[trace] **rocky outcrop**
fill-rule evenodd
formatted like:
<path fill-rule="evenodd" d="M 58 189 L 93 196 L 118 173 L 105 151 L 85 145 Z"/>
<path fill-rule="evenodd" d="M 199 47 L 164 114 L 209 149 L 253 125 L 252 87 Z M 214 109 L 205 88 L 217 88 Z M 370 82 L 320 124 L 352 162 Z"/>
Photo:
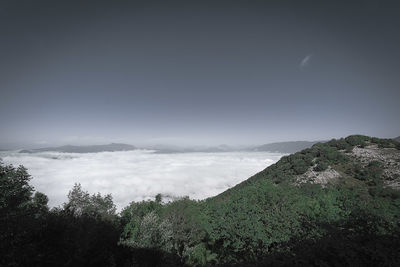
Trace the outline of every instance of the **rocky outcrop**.
<path fill-rule="evenodd" d="M 363 166 L 367 166 L 370 162 L 375 161 L 382 163 L 383 171 L 383 179 L 385 185 L 390 187 L 400 189 L 400 153 L 398 149 L 392 148 L 380 148 L 375 144 L 364 147 L 354 147 L 351 153 L 347 153 L 349 155 Z"/>

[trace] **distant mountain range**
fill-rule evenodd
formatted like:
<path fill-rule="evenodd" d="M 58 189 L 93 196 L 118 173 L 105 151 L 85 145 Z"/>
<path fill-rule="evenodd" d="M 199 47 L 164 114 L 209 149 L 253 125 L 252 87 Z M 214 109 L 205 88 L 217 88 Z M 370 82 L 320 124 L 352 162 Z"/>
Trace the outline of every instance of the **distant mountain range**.
<path fill-rule="evenodd" d="M 316 143 L 322 141 L 292 141 L 288 142 L 280 142 L 265 144 L 260 146 L 244 147 L 232 147 L 227 145 L 223 145 L 206 147 L 189 147 L 184 148 L 180 147 L 156 146 L 150 148 L 156 150 L 156 153 L 168 154 L 169 153 L 185 153 L 202 152 L 209 153 L 220 152 L 243 151 L 261 151 L 265 152 L 288 153 L 294 153 L 310 147 Z"/>
<path fill-rule="evenodd" d="M 164 154 L 179 153 L 194 153 L 198 152 L 209 153 L 227 152 L 240 151 L 255 151 L 266 152 L 285 153 L 285 154 L 298 152 L 304 149 L 312 147 L 315 144 L 319 142 L 327 142 L 325 141 L 289 141 L 287 142 L 280 142 L 270 143 L 258 146 L 244 148 L 232 147 L 227 145 L 211 146 L 201 146 L 185 147 L 162 145 L 156 145 L 138 148 L 132 145 L 120 143 L 114 143 L 103 145 L 94 145 L 82 146 L 68 145 L 56 147 L 52 147 L 33 149 L 25 149 L 20 151 L 20 153 L 34 153 L 51 151 L 69 153 L 91 153 L 104 152 L 125 151 L 129 151 L 137 149 L 147 149 L 154 150 L 154 153 Z M 393 140 L 400 142 L 400 135 L 399 137 L 393 138 Z"/>
<path fill-rule="evenodd" d="M 160 145 L 156 145 L 154 146 L 146 147 L 146 149 L 151 149 L 156 151 L 155 153 L 163 154 L 178 153 L 194 153 L 198 152 L 209 153 L 222 152 L 239 151 L 244 149 L 239 149 L 235 147 L 231 147 L 227 145 L 212 146 L 208 146 L 186 147 L 170 146 Z"/>
<path fill-rule="evenodd" d="M 147 149 L 154 150 L 154 153 L 162 154 L 183 153 L 216 153 L 221 152 L 244 151 L 260 151 L 282 153 L 294 153 L 309 147 L 318 142 L 302 141 L 293 141 L 291 142 L 280 142 L 267 144 L 255 147 L 243 147 L 239 148 L 226 145 L 212 146 L 201 146 L 185 147 L 162 145 L 156 145 L 143 147 L 139 147 L 142 149 Z M 127 151 L 135 150 L 139 148 L 129 144 L 115 143 L 103 145 L 92 145 L 84 146 L 68 145 L 55 147 L 51 147 L 32 149 L 23 149 L 18 153 L 32 153 L 47 152 L 51 151 L 55 152 L 72 153 L 91 153 L 104 152 Z"/>
<path fill-rule="evenodd" d="M 57 152 L 70 153 L 89 153 L 106 152 L 125 151 L 129 151 L 137 149 L 135 146 L 126 144 L 116 143 L 110 143 L 112 144 L 100 145 L 77 146 L 72 145 L 68 145 L 57 147 L 51 147 L 35 149 L 25 150 L 21 150 L 20 153 L 33 153 L 53 151 Z"/>
<path fill-rule="evenodd" d="M 288 153 L 294 153 L 310 147 L 315 144 L 322 141 L 291 141 L 287 142 L 280 142 L 265 144 L 254 148 L 254 151 L 265 151 L 269 152 Z"/>

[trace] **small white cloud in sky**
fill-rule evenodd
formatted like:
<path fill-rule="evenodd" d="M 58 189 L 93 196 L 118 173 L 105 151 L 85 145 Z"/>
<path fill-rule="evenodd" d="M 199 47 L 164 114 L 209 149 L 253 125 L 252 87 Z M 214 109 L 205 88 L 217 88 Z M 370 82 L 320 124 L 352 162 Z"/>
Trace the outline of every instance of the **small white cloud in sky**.
<path fill-rule="evenodd" d="M 300 64 L 300 68 L 302 69 L 306 67 L 310 64 L 311 59 L 313 56 L 314 55 L 310 54 L 306 56 L 302 59 L 302 60 Z"/>
<path fill-rule="evenodd" d="M 194 199 L 202 199 L 216 195 L 237 184 L 274 163 L 280 158 L 282 154 L 262 152 L 193 153 L 157 154 L 142 150 L 133 151 L 90 153 L 84 154 L 49 152 L 30 154 L 11 152 L 3 152 L 0 156 L 5 164 L 24 165 L 32 176 L 31 184 L 38 190 L 48 195 L 50 200 L 48 204 L 52 207 L 60 205 L 66 201 L 68 192 L 75 183 L 81 183 L 83 188 L 92 194 L 99 192 L 103 194 L 111 193 L 119 210 L 126 206 L 132 201 L 139 201 L 152 198 L 159 193 L 172 197 L 188 196 Z"/>

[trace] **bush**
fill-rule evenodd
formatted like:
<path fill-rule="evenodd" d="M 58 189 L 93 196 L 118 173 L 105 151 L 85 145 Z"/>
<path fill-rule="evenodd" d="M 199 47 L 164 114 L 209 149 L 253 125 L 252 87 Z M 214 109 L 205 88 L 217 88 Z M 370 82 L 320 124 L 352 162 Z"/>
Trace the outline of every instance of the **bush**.
<path fill-rule="evenodd" d="M 379 145 L 377 146 L 380 148 L 397 148 L 399 143 L 392 139 L 384 139 L 372 138 L 372 142 Z"/>
<path fill-rule="evenodd" d="M 292 164 L 292 167 L 295 173 L 296 174 L 298 175 L 303 174 L 307 171 L 308 167 L 305 161 L 304 161 L 300 159 L 299 160 L 295 160 Z"/>
<path fill-rule="evenodd" d="M 382 163 L 377 161 L 372 161 L 365 167 L 358 165 L 357 164 L 354 168 L 354 173 L 355 173 L 354 177 L 362 181 L 366 181 L 368 185 L 374 186 L 376 185 L 380 185 L 382 182 L 381 176 L 383 171 Z"/>
<path fill-rule="evenodd" d="M 371 140 L 371 138 L 366 136 L 360 135 L 353 135 L 345 138 L 346 142 L 350 144 L 352 146 L 365 146 L 366 144 L 366 142 Z"/>
<path fill-rule="evenodd" d="M 325 162 L 324 161 L 320 161 L 317 165 L 318 166 L 314 167 L 314 170 L 319 172 L 322 171 L 326 170 L 327 169 L 329 165 Z"/>

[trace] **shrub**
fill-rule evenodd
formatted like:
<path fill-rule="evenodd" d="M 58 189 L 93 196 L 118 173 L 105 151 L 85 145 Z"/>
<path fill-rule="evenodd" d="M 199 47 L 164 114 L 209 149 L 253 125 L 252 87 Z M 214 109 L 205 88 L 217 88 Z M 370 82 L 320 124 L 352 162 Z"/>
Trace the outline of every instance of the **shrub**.
<path fill-rule="evenodd" d="M 319 172 L 322 171 L 326 170 L 327 169 L 329 165 L 325 162 L 324 161 L 320 161 L 317 165 L 318 166 L 314 167 L 314 170 Z"/>
<path fill-rule="evenodd" d="M 352 146 L 365 146 L 366 141 L 370 141 L 371 138 L 366 136 L 360 135 L 353 135 L 345 138 L 346 142 L 350 144 Z"/>

